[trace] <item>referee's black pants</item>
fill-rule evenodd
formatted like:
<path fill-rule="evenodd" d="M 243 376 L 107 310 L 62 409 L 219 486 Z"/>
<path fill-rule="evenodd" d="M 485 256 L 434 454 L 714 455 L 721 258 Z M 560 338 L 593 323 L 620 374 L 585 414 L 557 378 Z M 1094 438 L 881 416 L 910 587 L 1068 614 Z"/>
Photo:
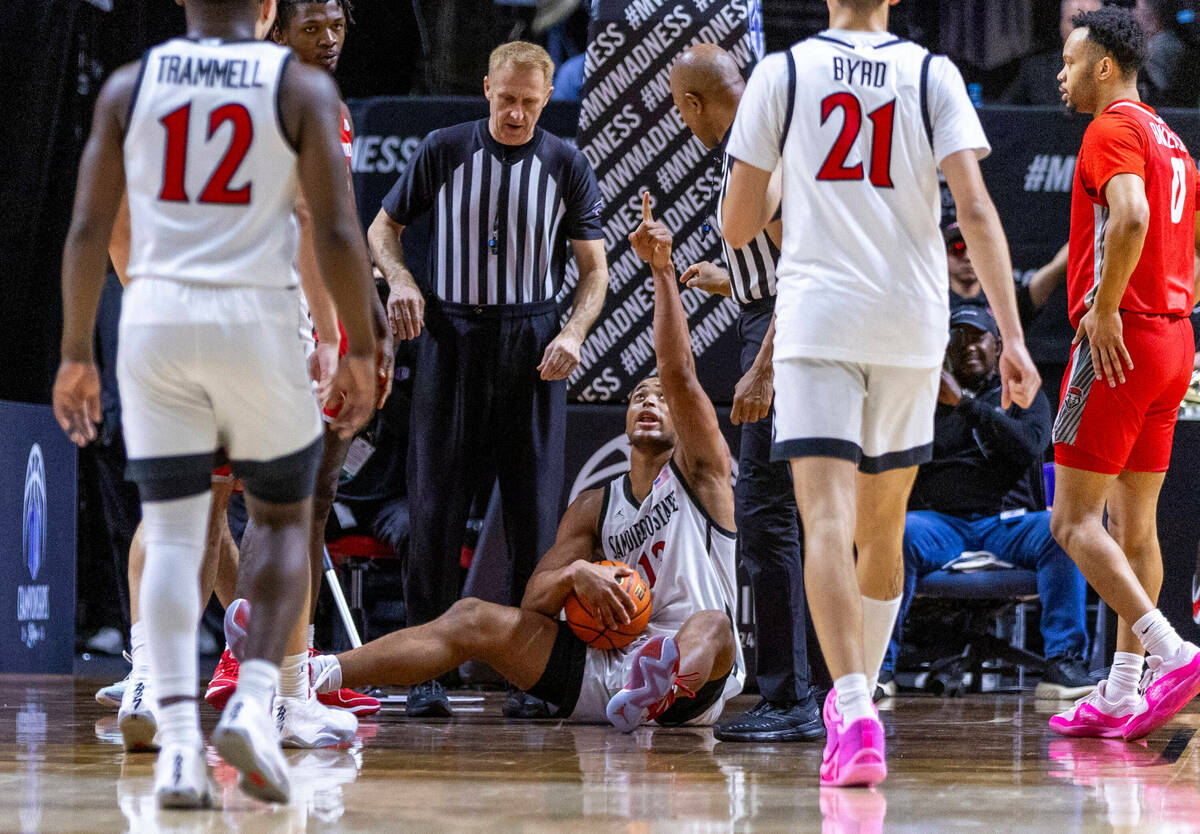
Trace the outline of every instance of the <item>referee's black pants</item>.
<path fill-rule="evenodd" d="M 524 305 L 463 305 L 429 299 L 425 313 L 425 332 L 417 339 L 407 473 L 411 536 L 403 582 L 408 626 L 423 624 L 442 614 L 458 599 L 461 551 L 472 499 L 498 477 L 510 563 L 510 602 L 517 606 L 539 558 L 553 543 L 559 518 L 563 480 L 566 415 L 566 381 L 543 382 L 537 369 L 545 349 L 560 329 L 557 308 L 553 301 Z"/>
<path fill-rule="evenodd" d="M 788 463 L 770 461 L 774 409 L 761 421 L 742 424 L 738 476 L 735 491 L 735 512 L 739 536 L 738 547 L 753 588 L 756 644 L 756 680 L 762 695 L 773 702 L 789 702 L 803 699 L 809 691 L 811 675 L 808 662 L 806 628 L 807 613 L 802 566 L 802 534 Z M 774 310 L 774 296 L 744 305 L 738 320 L 738 331 L 741 342 L 741 372 L 748 372 L 765 338 Z"/>

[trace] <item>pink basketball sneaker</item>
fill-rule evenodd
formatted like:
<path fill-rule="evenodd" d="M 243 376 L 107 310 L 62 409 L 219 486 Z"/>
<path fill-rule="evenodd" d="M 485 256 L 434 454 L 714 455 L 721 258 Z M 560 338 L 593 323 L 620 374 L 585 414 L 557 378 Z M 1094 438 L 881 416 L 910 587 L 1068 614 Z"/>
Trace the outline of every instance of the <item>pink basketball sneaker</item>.
<path fill-rule="evenodd" d="M 825 786 L 873 786 L 883 781 L 887 775 L 885 752 L 884 729 L 877 716 L 859 719 L 845 725 L 836 705 L 836 690 L 830 690 L 824 705 L 824 717 L 827 733 L 827 741 L 820 770 L 820 785 Z"/>
<path fill-rule="evenodd" d="M 1084 697 L 1075 701 L 1071 708 L 1050 718 L 1049 727 L 1061 735 L 1077 737 L 1120 738 L 1124 727 L 1133 715 L 1143 708 L 1144 702 L 1135 695 L 1111 701 L 1107 696 L 1107 679 L 1100 682 L 1096 689 Z"/>
<path fill-rule="evenodd" d="M 1121 732 L 1126 741 L 1142 738 L 1165 724 L 1189 702 L 1200 693 L 1200 648 L 1189 642 L 1184 642 L 1174 657 L 1167 659 L 1151 654 L 1147 659 L 1147 670 L 1144 676 L 1144 707 L 1130 719 Z"/>

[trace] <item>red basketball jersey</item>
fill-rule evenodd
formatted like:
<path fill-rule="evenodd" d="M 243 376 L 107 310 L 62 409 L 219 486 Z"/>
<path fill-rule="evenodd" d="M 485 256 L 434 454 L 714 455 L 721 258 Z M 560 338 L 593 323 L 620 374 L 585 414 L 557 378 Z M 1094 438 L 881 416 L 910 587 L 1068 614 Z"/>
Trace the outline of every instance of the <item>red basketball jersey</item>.
<path fill-rule="evenodd" d="M 352 161 L 353 133 L 349 110 L 343 101 L 340 105 L 340 138 L 343 150 L 348 166 L 350 166 Z"/>
<path fill-rule="evenodd" d="M 1149 225 L 1142 251 L 1119 306 L 1123 310 L 1152 314 L 1188 315 L 1192 308 L 1195 221 L 1200 175 L 1183 142 L 1148 105 L 1123 99 L 1111 105 L 1087 127 L 1078 157 L 1073 185 L 1068 273 L 1069 317 L 1076 328 L 1095 294 L 1101 277 L 1109 208 L 1103 192 L 1106 185 L 1116 175 L 1128 172 L 1143 179 L 1150 212 Z"/>

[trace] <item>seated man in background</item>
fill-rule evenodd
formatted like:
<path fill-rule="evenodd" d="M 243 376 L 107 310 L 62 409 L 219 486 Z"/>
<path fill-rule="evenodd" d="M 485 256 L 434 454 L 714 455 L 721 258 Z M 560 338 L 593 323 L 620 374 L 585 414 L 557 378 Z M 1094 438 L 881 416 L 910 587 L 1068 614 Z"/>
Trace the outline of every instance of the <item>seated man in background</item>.
<path fill-rule="evenodd" d="M 1040 627 L 1047 659 L 1045 674 L 1035 693 L 1043 699 L 1072 699 L 1085 695 L 1094 687 L 1083 661 L 1087 645 L 1084 578 L 1050 534 L 1050 514 L 1037 498 L 1042 455 L 1049 444 L 1052 420 L 1046 395 L 1040 391 L 1029 409 L 1000 409 L 1001 384 L 997 369 L 999 335 L 995 321 L 985 308 L 967 305 L 951 313 L 951 336 L 947 354 L 949 369 L 943 371 L 935 420 L 933 460 L 920 466 L 911 495 L 904 538 L 905 581 L 899 618 L 879 678 L 886 691 L 894 692 L 892 681 L 904 619 L 919 578 L 940 568 L 966 551 L 985 551 L 1016 567 L 1035 571 L 1042 608 Z"/>

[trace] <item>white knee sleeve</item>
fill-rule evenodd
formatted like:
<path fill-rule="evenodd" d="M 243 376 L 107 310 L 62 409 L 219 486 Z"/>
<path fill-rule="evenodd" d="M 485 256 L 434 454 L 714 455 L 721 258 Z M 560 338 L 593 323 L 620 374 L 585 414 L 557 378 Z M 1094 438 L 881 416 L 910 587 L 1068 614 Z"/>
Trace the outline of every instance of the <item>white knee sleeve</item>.
<path fill-rule="evenodd" d="M 164 501 L 145 502 L 142 506 L 146 556 L 140 595 L 141 614 L 145 629 L 152 683 L 158 698 L 196 697 L 198 689 L 197 648 L 197 625 L 201 611 L 199 595 L 199 577 L 205 546 L 211 491 L 194 496 Z"/>

